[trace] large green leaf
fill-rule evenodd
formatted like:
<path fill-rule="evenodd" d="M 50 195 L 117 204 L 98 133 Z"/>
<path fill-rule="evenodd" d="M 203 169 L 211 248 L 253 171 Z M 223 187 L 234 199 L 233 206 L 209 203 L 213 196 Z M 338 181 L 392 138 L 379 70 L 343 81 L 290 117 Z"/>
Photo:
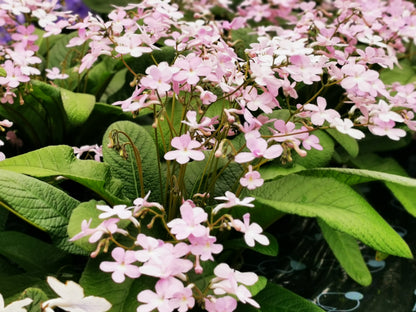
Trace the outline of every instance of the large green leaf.
<path fill-rule="evenodd" d="M 408 246 L 392 227 L 357 193 L 347 185 L 332 178 L 322 178 L 303 176 L 293 174 L 279 179 L 279 180 L 266 182 L 262 187 L 248 194 L 256 198 L 257 210 L 275 210 L 307 217 L 317 217 L 323 220 L 331 227 L 352 236 L 375 249 L 389 254 L 412 258 L 412 254 Z M 275 220 L 262 219 L 258 220 L 264 225 L 269 225 Z"/>
<path fill-rule="evenodd" d="M 310 301 L 280 286 L 270 282 L 268 282 L 265 289 L 264 289 L 258 294 L 253 298 L 258 302 L 260 306 L 260 310 L 254 308 L 248 305 L 239 305 L 238 310 L 240 312 L 252 312 L 256 311 L 269 312 L 325 312 L 316 305 Z"/>
<path fill-rule="evenodd" d="M 416 198 L 415 179 L 409 179 L 407 173 L 395 159 L 391 158 L 383 158 L 375 154 L 366 154 L 352 160 L 355 166 L 359 168 L 377 171 L 385 173 L 385 175 L 390 177 L 394 175 L 394 178 L 390 179 L 382 179 L 385 184 L 408 212 L 412 215 L 416 217 Z"/>
<path fill-rule="evenodd" d="M 123 181 L 123 192 L 131 201 L 138 197 L 144 196 L 141 190 L 141 176 L 135 158 L 134 149 L 130 146 L 126 146 L 128 156 L 125 160 L 116 149 L 107 147 L 110 141 L 109 135 L 112 130 L 122 131 L 128 135 L 137 149 L 140 155 L 142 170 L 142 180 L 144 187 L 144 193 L 151 191 L 151 199 L 161 202 L 163 186 L 159 173 L 158 161 L 158 157 L 154 141 L 144 128 L 130 121 L 120 121 L 112 124 L 107 130 L 103 139 L 103 153 L 104 161 L 110 165 L 113 175 Z M 119 134 L 119 140 L 120 144 L 124 144 L 128 142 L 127 138 L 123 134 Z"/>
<path fill-rule="evenodd" d="M 62 191 L 46 183 L 25 175 L 6 170 L 0 170 L 0 206 L 9 210 L 24 220 L 36 227 L 48 233 L 57 247 L 66 251 L 74 253 L 83 253 L 83 251 L 68 241 L 67 226 L 71 212 L 78 204 L 79 202 Z"/>
<path fill-rule="evenodd" d="M 351 185 L 377 180 L 388 182 L 398 185 L 410 187 L 416 187 L 416 179 L 415 179 L 400 175 L 378 171 L 364 169 L 342 168 L 316 168 L 299 172 L 303 175 L 309 175 L 325 177 L 331 177 L 335 178 L 339 181 Z"/>
<path fill-rule="evenodd" d="M 4 169 L 40 178 L 58 176 L 63 176 L 76 182 L 94 191 L 109 203 L 114 204 L 124 202 L 117 196 L 122 196 L 121 191 L 122 185 L 121 181 L 112 177 L 109 165 L 91 160 L 80 160 L 75 157 L 73 150 L 70 146 L 62 145 L 58 146 L 50 146 L 24 154 L 10 158 L 0 162 L 0 169 Z"/>
<path fill-rule="evenodd" d="M 366 286 L 370 285 L 372 280 L 371 274 L 363 258 L 356 239 L 346 234 L 333 229 L 322 220 L 318 218 L 318 222 L 324 237 L 328 243 L 338 261 L 350 277 L 360 284 Z"/>
<path fill-rule="evenodd" d="M 0 254 L 9 259 L 25 270 L 32 272 L 40 272 L 47 273 L 56 271 L 62 263 L 61 263 L 66 254 L 52 245 L 42 241 L 36 238 L 20 232 L 10 231 L 6 231 L 4 232 L 0 232 Z"/>
<path fill-rule="evenodd" d="M 71 91 L 64 89 L 60 89 L 61 97 L 63 106 L 68 118 L 69 126 L 72 127 L 77 127 L 83 124 L 87 120 L 93 109 L 95 104 L 95 96 L 90 94 L 82 93 L 75 93 Z"/>
<path fill-rule="evenodd" d="M 38 147 L 50 144 L 55 144 L 62 141 L 65 131 L 65 126 L 67 122 L 67 118 L 61 102 L 59 87 L 57 88 L 37 80 L 31 81 L 31 89 L 29 93 L 24 93 L 22 97 L 24 104 L 20 103 L 20 98 L 16 98 L 12 105 L 0 105 L 0 115 L 14 122 L 15 128 L 26 145 Z"/>

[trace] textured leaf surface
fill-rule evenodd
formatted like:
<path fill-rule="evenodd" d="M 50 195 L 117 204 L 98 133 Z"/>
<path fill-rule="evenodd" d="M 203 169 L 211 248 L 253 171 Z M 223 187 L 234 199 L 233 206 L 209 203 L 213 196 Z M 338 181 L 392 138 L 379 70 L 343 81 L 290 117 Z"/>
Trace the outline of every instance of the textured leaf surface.
<path fill-rule="evenodd" d="M 390 182 L 399 185 L 411 187 L 411 188 L 416 187 L 416 179 L 411 178 L 396 174 L 388 173 L 372 170 L 363 169 L 341 168 L 317 168 L 315 169 L 311 169 L 301 172 L 302 175 L 311 175 L 325 177 L 332 177 L 346 184 L 351 185 L 362 183 L 370 181 L 379 180 L 386 182 Z"/>
<path fill-rule="evenodd" d="M 109 166 L 105 163 L 101 163 L 91 160 L 80 160 L 75 157 L 72 147 L 64 145 L 58 146 L 50 146 L 24 154 L 10 158 L 0 162 L 0 169 L 4 169 L 40 178 L 58 176 L 63 176 L 81 184 L 97 193 L 105 200 L 113 204 L 120 203 L 122 200 L 117 196 L 121 196 L 122 181 L 112 178 Z"/>
<path fill-rule="evenodd" d="M 341 265 L 350 277 L 363 286 L 367 286 L 371 284 L 372 278 L 371 274 L 363 258 L 356 239 L 344 233 L 334 230 L 323 221 L 318 218 L 318 222 L 324 237 L 329 245 L 335 256 Z"/>
<path fill-rule="evenodd" d="M 120 153 L 113 148 L 108 148 L 109 138 L 110 131 L 114 129 L 126 133 L 130 138 L 139 151 L 142 164 L 144 189 L 145 193 L 151 191 L 150 199 L 160 202 L 162 197 L 161 179 L 159 179 L 158 158 L 155 144 L 152 138 L 143 127 L 132 122 L 128 121 L 120 121 L 112 124 L 107 130 L 103 139 L 103 153 L 104 161 L 110 165 L 113 176 L 123 181 L 123 194 L 132 201 L 136 198 L 141 196 L 140 177 L 133 150 L 130 146 L 126 146 L 128 155 L 127 160 L 120 156 Z M 121 144 L 128 142 L 126 137 L 120 133 L 119 139 Z"/>
<path fill-rule="evenodd" d="M 79 202 L 62 191 L 44 182 L 38 180 L 34 178 L 10 171 L 0 169 L 0 205 L 14 213 L 21 218 L 40 229 L 50 234 L 51 238 L 58 247 L 66 251 L 76 253 L 82 252 L 80 249 L 68 241 L 67 226 L 71 212 L 79 203 Z"/>
<path fill-rule="evenodd" d="M 257 210 L 265 210 L 274 209 L 282 212 L 295 214 L 306 217 L 317 217 L 322 219 L 330 226 L 335 229 L 348 234 L 377 250 L 390 254 L 409 258 L 413 258 L 409 248 L 397 233 L 364 199 L 347 185 L 339 182 L 332 178 L 321 178 L 291 175 L 275 181 L 266 182 L 261 188 L 253 191 L 250 195 L 256 197 Z M 261 219 L 263 225 L 269 225 L 275 220 Z"/>

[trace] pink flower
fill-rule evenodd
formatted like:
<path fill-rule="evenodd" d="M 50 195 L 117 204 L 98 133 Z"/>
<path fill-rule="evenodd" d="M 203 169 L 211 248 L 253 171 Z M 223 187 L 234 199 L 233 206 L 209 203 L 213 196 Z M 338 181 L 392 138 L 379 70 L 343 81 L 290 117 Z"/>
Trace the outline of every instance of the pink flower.
<path fill-rule="evenodd" d="M 249 165 L 248 172 L 240 179 L 240 183 L 243 187 L 247 187 L 247 189 L 252 190 L 259 187 L 263 185 L 264 180 L 261 177 L 260 173 L 257 171 L 253 171 L 251 165 Z"/>
<path fill-rule="evenodd" d="M 104 219 L 108 218 L 112 216 L 116 215 L 121 219 L 128 219 L 132 214 L 131 212 L 126 205 L 115 205 L 112 209 L 110 206 L 106 205 L 97 205 L 96 208 L 105 212 L 99 215 L 99 218 Z"/>
<path fill-rule="evenodd" d="M 374 118 L 374 121 L 373 119 L 374 124 L 368 126 L 369 130 L 374 134 L 380 136 L 386 136 L 390 138 L 392 140 L 399 141 L 401 138 L 406 136 L 406 131 L 402 129 L 398 128 L 394 128 L 396 123 L 392 120 L 387 121 L 387 122 L 382 120 L 378 118 Z"/>
<path fill-rule="evenodd" d="M 164 243 L 164 244 L 154 249 L 149 260 L 142 265 L 139 269 L 141 274 L 143 274 L 159 278 L 166 278 L 174 276 L 181 276 L 185 273 L 192 269 L 193 264 L 190 260 L 181 258 L 189 253 L 189 246 L 184 243 L 179 243 L 175 245 L 168 243 Z M 136 259 L 138 255 L 136 251 Z"/>
<path fill-rule="evenodd" d="M 187 163 L 191 159 L 199 161 L 204 159 L 205 157 L 202 151 L 196 149 L 201 148 L 201 143 L 195 140 L 192 140 L 190 135 L 188 132 L 178 137 L 172 138 L 171 145 L 178 150 L 176 150 L 167 152 L 163 157 L 167 160 L 171 160 L 175 159 L 178 163 L 183 164 Z"/>
<path fill-rule="evenodd" d="M 155 292 L 147 289 L 140 292 L 137 297 L 137 300 L 142 303 L 137 309 L 137 312 L 148 312 L 152 311 L 156 309 L 160 312 L 169 312 L 173 311 L 181 306 L 175 297 L 175 294 L 181 292 L 184 287 L 182 283 L 178 279 L 174 278 L 159 279 L 155 286 Z"/>
<path fill-rule="evenodd" d="M 14 67 L 14 63 L 10 60 L 8 60 L 4 63 L 3 68 L 5 69 L 6 73 L 6 77 L 0 77 L 0 84 L 6 86 L 6 87 L 15 88 L 19 86 L 20 82 L 27 82 L 31 79 L 27 76 L 22 74 L 22 73 L 19 67 Z"/>
<path fill-rule="evenodd" d="M 354 124 L 353 123 L 350 119 L 345 119 L 337 118 L 332 121 L 331 126 L 331 127 L 335 127 L 338 131 L 342 133 L 347 134 L 352 137 L 359 140 L 365 137 L 365 135 L 362 131 L 353 128 Z"/>
<path fill-rule="evenodd" d="M 117 224 L 120 220 L 116 218 L 112 218 L 103 221 L 102 223 L 95 228 L 91 229 L 89 227 L 91 223 L 92 219 L 88 220 L 90 221 L 83 220 L 81 226 L 82 231 L 70 239 L 72 241 L 76 240 L 85 236 L 91 235 L 89 239 L 89 243 L 94 243 L 101 239 L 104 234 L 108 234 L 113 235 L 111 234 L 119 233 L 125 235 L 127 234 L 127 231 L 118 228 Z"/>
<path fill-rule="evenodd" d="M 200 81 L 200 77 L 207 76 L 211 71 L 211 67 L 204 63 L 204 61 L 198 56 L 193 53 L 189 53 L 185 58 L 179 58 L 176 60 L 174 65 L 181 70 L 173 76 L 173 80 L 183 83 L 182 82 L 186 83 L 190 85 L 195 85 Z"/>
<path fill-rule="evenodd" d="M 204 236 L 206 232 L 206 227 L 199 223 L 207 221 L 208 215 L 202 208 L 198 207 L 194 207 L 189 201 L 185 201 L 180 208 L 181 218 L 177 218 L 170 221 L 167 225 L 171 229 L 171 233 L 175 235 L 178 240 L 186 239 L 191 234 L 196 237 Z"/>
<path fill-rule="evenodd" d="M 147 68 L 146 71 L 147 76 L 143 77 L 140 81 L 141 86 L 148 88 L 152 90 L 156 90 L 159 94 L 163 94 L 171 89 L 171 85 L 172 79 L 173 74 L 179 70 L 178 68 L 170 67 L 167 62 L 161 62 L 158 66 L 154 65 Z"/>
<path fill-rule="evenodd" d="M 132 278 L 136 278 L 140 276 L 139 268 L 135 265 L 130 264 L 137 261 L 135 256 L 135 252 L 130 250 L 125 251 L 122 247 L 117 247 L 113 249 L 111 254 L 115 261 L 116 262 L 104 261 L 100 263 L 100 269 L 105 272 L 113 272 L 112 277 L 113 281 L 117 283 L 121 283 L 125 281 L 125 276 Z"/>
<path fill-rule="evenodd" d="M 235 156 L 235 161 L 238 163 L 243 163 L 252 161 L 253 159 L 263 157 L 267 159 L 273 159 L 278 157 L 283 153 L 283 149 L 280 145 L 276 144 L 269 147 L 266 141 L 260 137 L 249 136 L 246 134 L 246 142 L 247 147 L 251 152 L 241 152 Z"/>
<path fill-rule="evenodd" d="M 368 92 L 370 95 L 374 96 L 377 94 L 374 89 L 373 84 L 378 79 L 379 75 L 377 71 L 366 69 L 365 65 L 357 64 L 347 64 L 342 67 L 342 72 L 347 76 L 341 81 L 341 85 L 344 89 L 349 90 L 356 88 L 360 91 L 364 92 Z"/>
<path fill-rule="evenodd" d="M 136 198 L 133 203 L 135 205 L 133 213 L 134 215 L 138 213 L 142 208 L 149 208 L 154 207 L 162 211 L 164 210 L 163 206 L 156 202 L 149 202 L 147 201 L 151 193 L 151 191 L 149 191 L 145 196 L 144 198 Z"/>
<path fill-rule="evenodd" d="M 311 122 L 315 125 L 319 126 L 323 125 L 325 121 L 331 122 L 336 118 L 340 118 L 340 116 L 338 112 L 333 109 L 326 109 L 327 103 L 325 98 L 319 96 L 317 99 L 317 105 L 309 104 L 304 105 L 304 110 L 308 110 L 313 112 L 311 115 Z"/>
<path fill-rule="evenodd" d="M 146 235 L 141 233 L 137 236 L 136 240 L 135 245 L 140 246 L 144 249 L 140 250 L 137 250 L 135 253 L 136 259 L 141 262 L 146 262 L 153 258 L 154 257 L 158 258 L 158 248 L 164 247 L 163 246 L 164 242 L 162 240 L 158 240 L 150 236 L 146 236 Z"/>
<path fill-rule="evenodd" d="M 256 198 L 252 197 L 246 197 L 242 200 L 241 200 L 233 193 L 229 191 L 225 191 L 225 196 L 215 197 L 216 200 L 223 200 L 227 201 L 223 203 L 218 205 L 213 209 L 212 213 L 215 214 L 220 210 L 224 208 L 230 208 L 236 206 L 254 207 L 254 204 L 250 203 Z"/>
<path fill-rule="evenodd" d="M 216 240 L 216 236 L 210 236 L 207 230 L 205 235 L 198 237 L 191 235 L 188 238 L 191 244 L 190 249 L 191 253 L 196 256 L 200 256 L 200 258 L 203 262 L 209 260 L 214 261 L 212 254 L 218 254 L 223 250 L 223 246 L 219 244 L 215 244 Z"/>
<path fill-rule="evenodd" d="M 312 63 L 310 58 L 305 55 L 294 55 L 290 57 L 290 61 L 292 65 L 288 65 L 286 69 L 292 79 L 298 82 L 302 82 L 305 84 L 309 85 L 313 84 L 313 82 L 322 80 L 320 76 L 323 72 L 321 64 L 317 63 Z"/>
<path fill-rule="evenodd" d="M 244 224 L 242 221 L 234 219 L 232 222 L 232 226 L 238 231 L 244 233 L 244 238 L 248 246 L 253 247 L 255 246 L 255 241 L 263 245 L 267 245 L 269 244 L 269 240 L 266 235 L 261 234 L 263 231 L 261 227 L 256 223 L 251 223 L 250 225 L 250 215 L 251 214 L 247 213 L 243 215 Z"/>
<path fill-rule="evenodd" d="M 230 312 L 234 311 L 237 307 L 237 300 L 234 298 L 230 296 L 226 296 L 218 298 L 212 297 L 212 296 L 208 298 L 205 298 L 205 309 L 209 312 Z"/>
<path fill-rule="evenodd" d="M 47 73 L 47 78 L 52 80 L 57 79 L 65 79 L 69 77 L 69 75 L 67 74 L 60 73 L 60 72 L 59 68 L 55 67 L 51 68 L 53 69 L 45 69 L 45 70 Z"/>
<path fill-rule="evenodd" d="M 214 270 L 215 278 L 211 282 L 211 287 L 216 295 L 220 295 L 227 294 L 235 295 L 241 302 L 250 304 L 257 308 L 260 307 L 258 303 L 250 297 L 252 297 L 250 291 L 243 285 L 254 285 L 258 281 L 258 277 L 255 273 L 251 272 L 241 272 L 230 268 L 228 264 L 224 263 L 220 263 L 220 264 L 216 266 Z"/>

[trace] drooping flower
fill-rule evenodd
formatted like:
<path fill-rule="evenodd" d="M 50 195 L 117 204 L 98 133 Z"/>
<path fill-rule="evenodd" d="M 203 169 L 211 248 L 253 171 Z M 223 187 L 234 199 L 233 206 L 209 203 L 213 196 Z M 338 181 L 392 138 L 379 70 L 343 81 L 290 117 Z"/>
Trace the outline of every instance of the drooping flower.
<path fill-rule="evenodd" d="M 83 288 L 78 284 L 72 281 L 68 281 L 64 284 L 54 277 L 50 276 L 46 279 L 49 285 L 60 297 L 44 301 L 41 306 L 45 311 L 52 311 L 53 308 L 57 307 L 69 312 L 104 312 L 109 310 L 112 306 L 106 299 L 95 296 L 87 296 L 85 297 Z"/>
<path fill-rule="evenodd" d="M 21 300 L 15 301 L 6 306 L 5 307 L 4 300 L 2 294 L 0 294 L 0 312 L 25 312 L 27 311 L 24 307 L 32 303 L 33 300 L 30 298 L 26 298 Z"/>

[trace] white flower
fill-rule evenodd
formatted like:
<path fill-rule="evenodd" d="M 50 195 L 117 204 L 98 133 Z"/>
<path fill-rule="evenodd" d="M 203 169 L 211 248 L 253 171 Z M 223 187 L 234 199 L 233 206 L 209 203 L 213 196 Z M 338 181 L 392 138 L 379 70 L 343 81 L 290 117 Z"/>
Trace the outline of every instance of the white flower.
<path fill-rule="evenodd" d="M 72 281 L 67 281 L 65 284 L 53 277 L 49 276 L 47 279 L 47 281 L 50 286 L 60 297 L 58 298 L 51 299 L 41 304 L 44 311 L 53 311 L 52 308 L 57 307 L 69 312 L 103 312 L 107 311 L 111 308 L 111 304 L 105 299 L 100 297 L 93 296 L 89 296 L 85 297 L 83 288 L 78 284 Z"/>
<path fill-rule="evenodd" d="M 30 298 L 26 298 L 22 300 L 17 301 L 10 303 L 6 308 L 4 305 L 4 300 L 2 295 L 0 293 L 0 312 L 24 312 L 28 311 L 24 308 L 22 307 L 29 305 L 33 300 Z"/>

